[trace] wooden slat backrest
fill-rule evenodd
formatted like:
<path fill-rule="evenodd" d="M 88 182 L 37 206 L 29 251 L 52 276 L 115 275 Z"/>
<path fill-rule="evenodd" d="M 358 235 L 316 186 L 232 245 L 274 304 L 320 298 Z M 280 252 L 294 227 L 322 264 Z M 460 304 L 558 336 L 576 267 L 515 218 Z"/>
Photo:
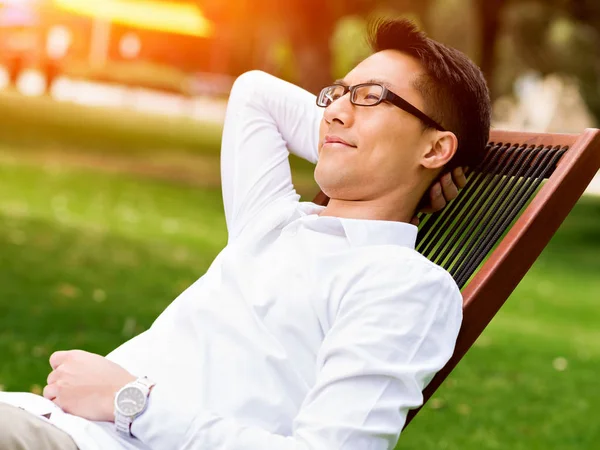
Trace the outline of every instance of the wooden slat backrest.
<path fill-rule="evenodd" d="M 484 161 L 469 174 L 467 187 L 441 212 L 421 219 L 417 249 L 430 259 L 450 271 L 461 288 L 463 296 L 463 323 L 452 358 L 428 385 L 423 394 L 425 403 L 462 358 L 506 300 L 537 258 L 600 168 L 600 129 L 587 129 L 581 134 L 553 134 L 492 131 Z M 326 204 L 328 199 L 322 192 L 314 199 L 315 203 Z M 407 419 L 406 426 L 418 411 L 413 410 Z M 524 211 L 518 216 L 528 202 Z"/>

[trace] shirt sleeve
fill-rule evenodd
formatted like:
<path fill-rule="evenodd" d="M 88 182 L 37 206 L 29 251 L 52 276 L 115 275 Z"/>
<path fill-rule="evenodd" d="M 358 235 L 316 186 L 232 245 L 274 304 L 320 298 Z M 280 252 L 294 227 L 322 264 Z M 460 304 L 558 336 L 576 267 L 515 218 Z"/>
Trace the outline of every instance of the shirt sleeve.
<path fill-rule="evenodd" d="M 230 239 L 235 238 L 244 227 L 262 208 L 276 200 L 287 196 L 298 199 L 292 183 L 290 167 L 288 157 L 290 152 L 313 163 L 318 160 L 319 125 L 324 111 L 316 105 L 316 97 L 299 87 L 261 71 L 250 71 L 239 76 L 232 87 L 227 108 L 223 132 L 221 154 L 221 178 L 226 220 Z"/>
<path fill-rule="evenodd" d="M 292 436 L 276 435 L 257 427 L 246 426 L 233 419 L 208 412 L 199 415 L 170 395 L 168 387 L 157 385 L 151 394 L 148 410 L 134 422 L 132 433 L 153 449 L 265 450 L 328 450 L 333 449 L 370 450 L 394 449 L 404 425 L 408 411 L 423 404 L 422 391 L 433 377 L 446 363 L 452 354 L 462 319 L 462 297 L 451 276 L 434 266 L 424 274 L 420 272 L 417 278 L 409 268 L 403 277 L 392 274 L 366 274 L 341 302 L 332 326 L 325 338 L 317 358 L 318 373 L 315 385 L 309 392 L 294 422 Z M 402 273 L 401 265 L 394 270 Z"/>

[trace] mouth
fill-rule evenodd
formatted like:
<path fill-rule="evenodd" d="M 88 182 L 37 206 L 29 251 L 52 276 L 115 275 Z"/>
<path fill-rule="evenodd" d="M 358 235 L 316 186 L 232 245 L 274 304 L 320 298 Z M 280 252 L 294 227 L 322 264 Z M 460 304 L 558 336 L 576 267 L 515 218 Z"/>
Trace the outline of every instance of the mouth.
<path fill-rule="evenodd" d="M 326 135 L 323 141 L 323 146 L 328 145 L 328 146 L 341 147 L 345 147 L 356 148 L 356 146 L 349 143 L 341 138 L 337 136 L 330 135 Z"/>

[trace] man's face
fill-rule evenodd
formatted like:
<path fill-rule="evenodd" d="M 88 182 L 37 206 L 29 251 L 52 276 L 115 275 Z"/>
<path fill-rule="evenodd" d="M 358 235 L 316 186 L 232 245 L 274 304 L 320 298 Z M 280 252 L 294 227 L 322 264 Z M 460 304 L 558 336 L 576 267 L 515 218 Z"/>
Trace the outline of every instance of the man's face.
<path fill-rule="evenodd" d="M 326 108 L 320 128 L 319 147 L 319 159 L 315 172 L 315 178 L 321 189 L 328 197 L 346 200 L 373 200 L 392 195 L 397 191 L 405 191 L 418 185 L 422 175 L 419 163 L 430 142 L 420 120 L 388 102 L 369 107 L 352 105 L 349 93 L 335 101 Z M 387 50 L 373 54 L 355 67 L 344 79 L 344 84 L 351 86 L 364 82 L 378 81 L 422 111 L 424 107 L 423 97 L 410 85 L 412 81 L 424 72 L 420 64 L 415 58 L 394 50 Z M 341 140 L 347 143 L 334 142 Z"/>

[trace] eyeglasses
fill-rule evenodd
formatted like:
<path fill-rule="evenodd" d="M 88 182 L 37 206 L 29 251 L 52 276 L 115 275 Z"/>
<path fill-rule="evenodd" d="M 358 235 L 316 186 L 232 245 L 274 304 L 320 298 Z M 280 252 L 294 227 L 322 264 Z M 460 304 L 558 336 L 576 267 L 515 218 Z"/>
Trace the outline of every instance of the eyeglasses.
<path fill-rule="evenodd" d="M 327 107 L 350 91 L 350 102 L 357 106 L 376 106 L 384 100 L 398 107 L 423 121 L 427 125 L 441 131 L 446 131 L 442 126 L 405 100 L 382 85 L 377 83 L 363 83 L 352 86 L 347 86 L 340 84 L 334 84 L 323 88 L 317 98 L 317 105 L 321 107 Z"/>

